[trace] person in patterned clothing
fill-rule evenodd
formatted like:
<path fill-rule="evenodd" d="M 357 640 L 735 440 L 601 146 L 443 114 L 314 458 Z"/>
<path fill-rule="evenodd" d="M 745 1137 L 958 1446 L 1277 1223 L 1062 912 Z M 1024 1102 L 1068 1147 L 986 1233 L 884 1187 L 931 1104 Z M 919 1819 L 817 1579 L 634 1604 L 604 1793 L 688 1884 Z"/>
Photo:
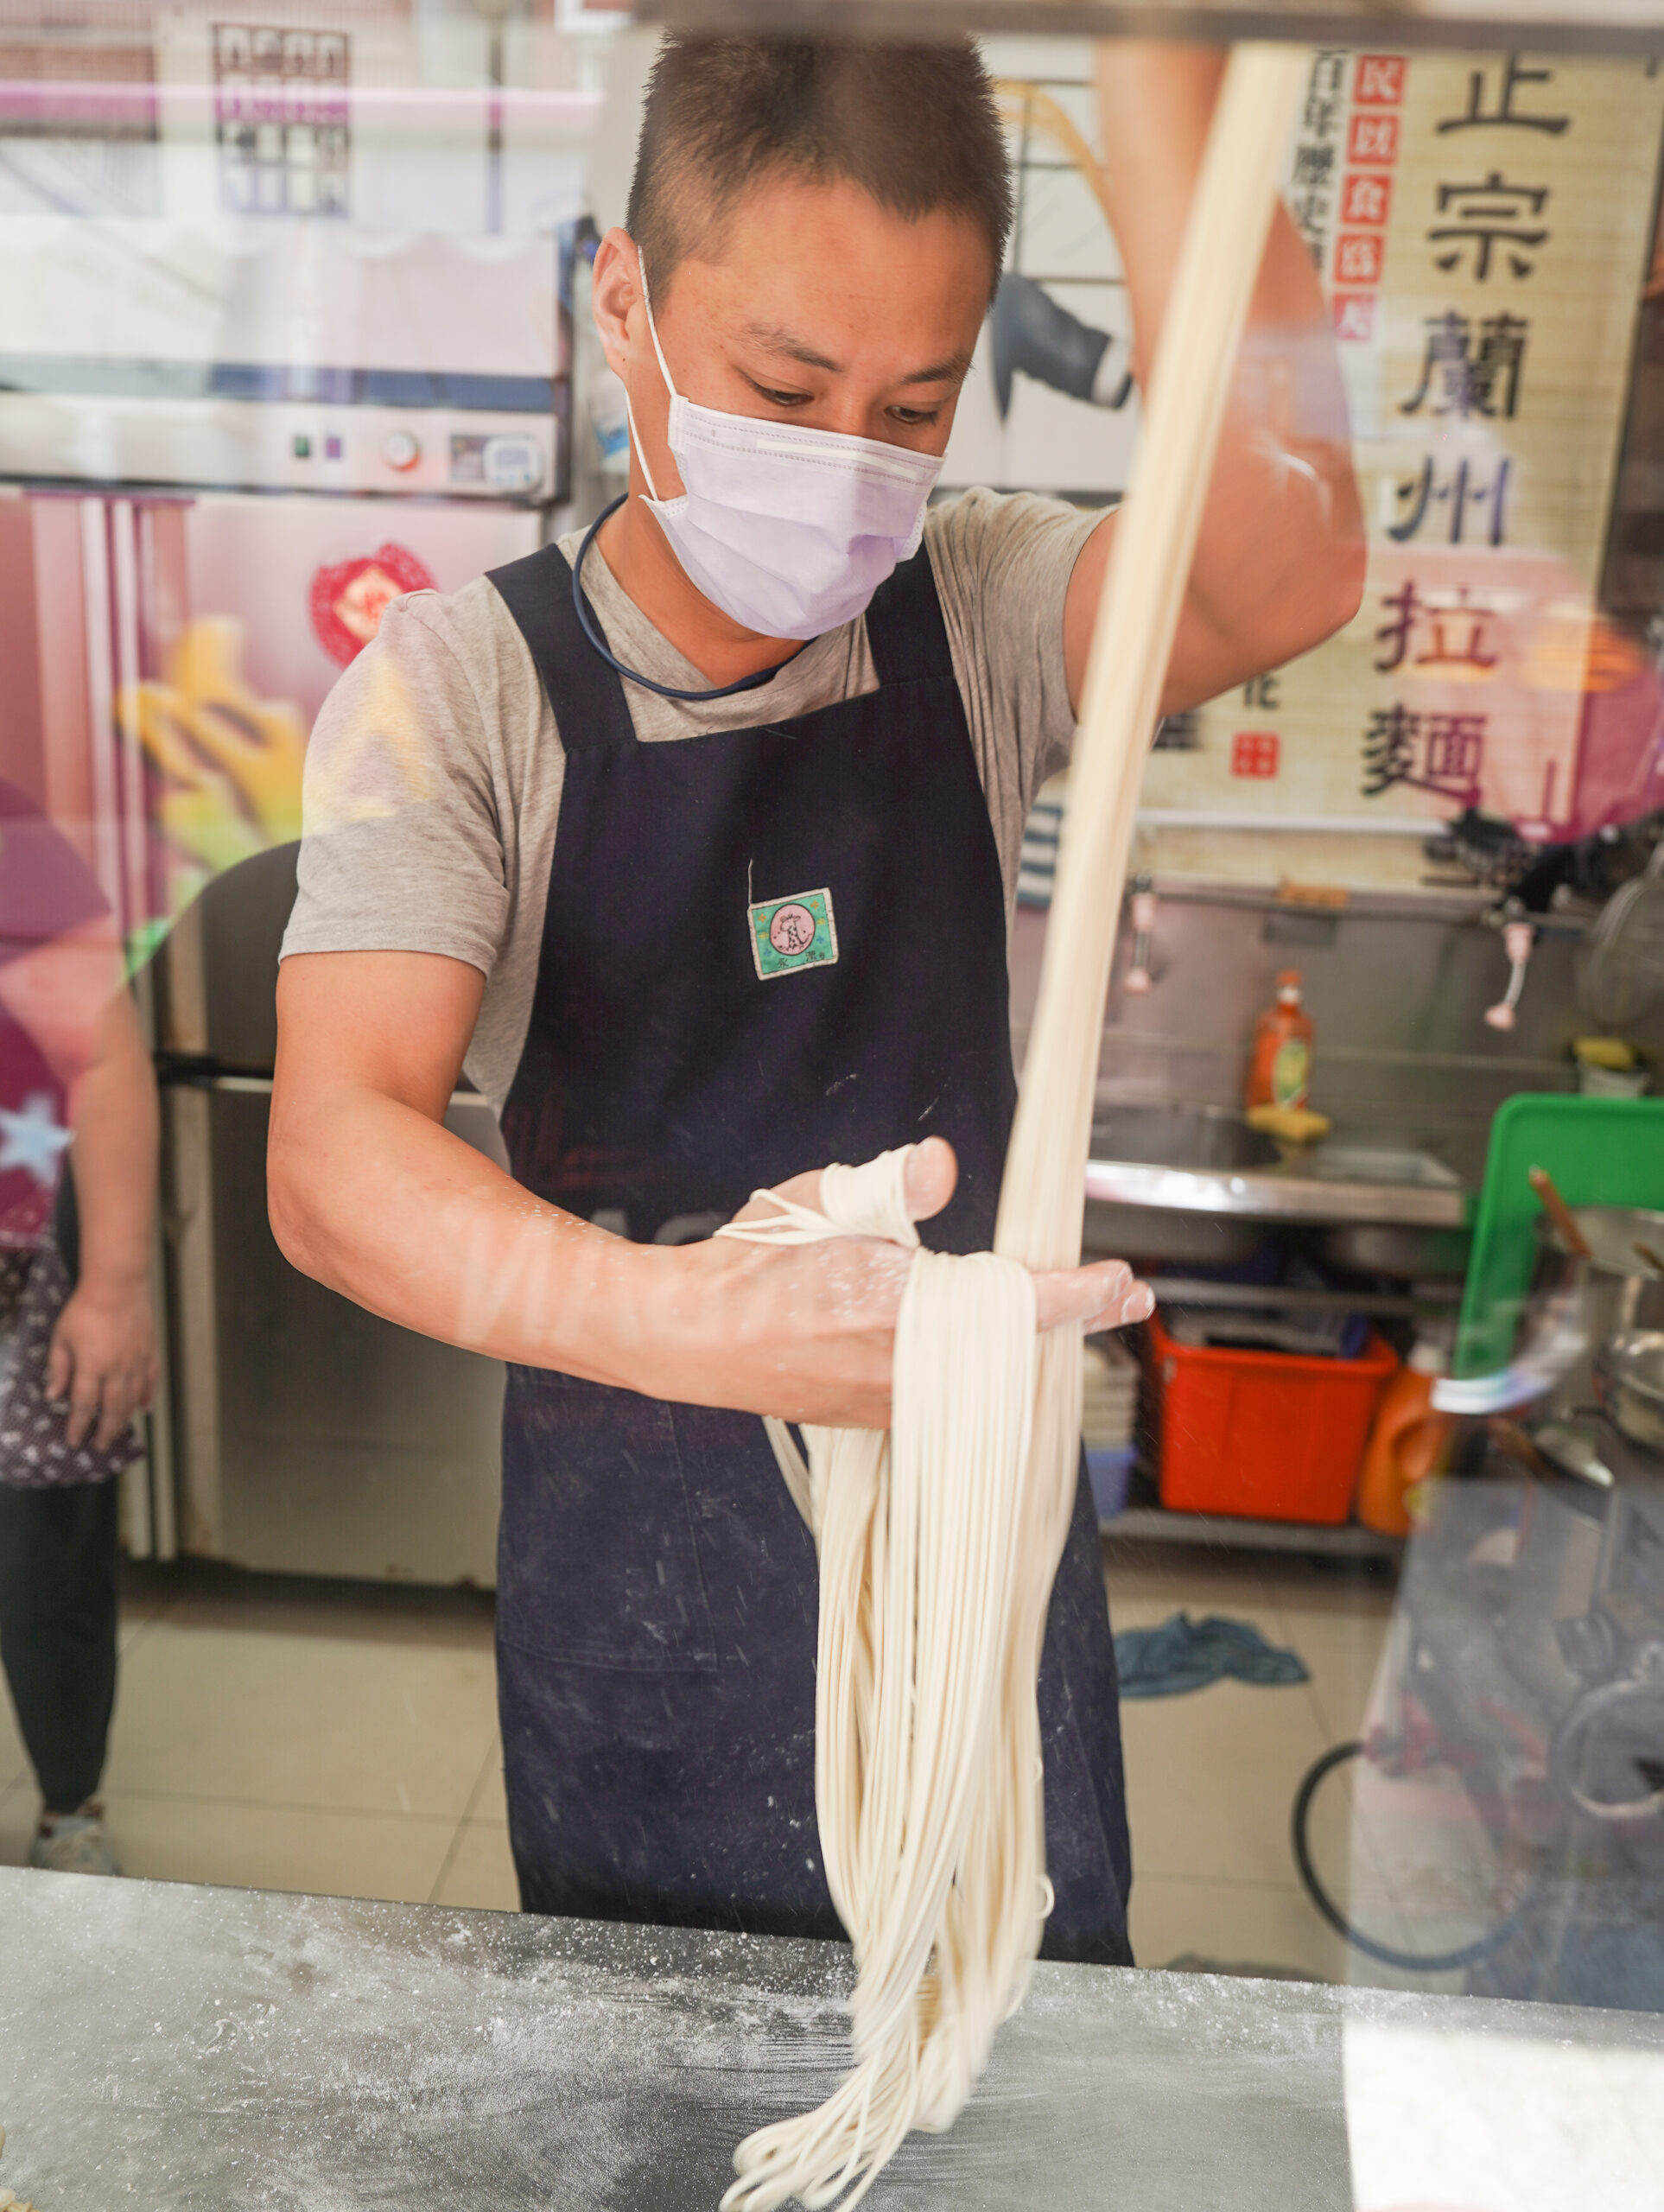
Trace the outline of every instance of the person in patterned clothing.
<path fill-rule="evenodd" d="M 0 782 L 0 1658 L 43 1802 L 29 1861 L 53 1870 L 117 1872 L 98 1800 L 116 1682 L 117 1477 L 137 1453 L 132 1420 L 149 1402 L 156 1372 L 156 1331 L 149 1287 L 159 1119 L 154 1075 L 124 979 L 118 930 L 96 882 L 65 837 L 18 789 Z"/>

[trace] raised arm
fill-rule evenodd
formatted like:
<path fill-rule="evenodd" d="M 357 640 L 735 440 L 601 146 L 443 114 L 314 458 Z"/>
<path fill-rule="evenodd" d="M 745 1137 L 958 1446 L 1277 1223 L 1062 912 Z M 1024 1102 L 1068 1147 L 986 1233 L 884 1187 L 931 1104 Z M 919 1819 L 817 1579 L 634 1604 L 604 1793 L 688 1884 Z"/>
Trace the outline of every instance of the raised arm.
<path fill-rule="evenodd" d="M 724 1406 L 835 1425 L 888 1426 L 893 1328 L 908 1260 L 900 1249 L 862 1238 L 776 1250 L 724 1238 L 676 1249 L 632 1244 L 541 1201 L 442 1126 L 483 995 L 480 971 L 458 960 L 422 953 L 346 952 L 295 956 L 283 963 L 278 989 L 279 1039 L 268 1170 L 270 1216 L 276 1239 L 292 1264 L 393 1322 L 512 1362 L 551 1368 L 672 1401 Z M 1039 1277 L 1040 1325 L 1076 1319 L 1104 1327 L 1145 1316 L 1149 1297 L 1119 1262 Z M 956 1174 L 949 1148 L 933 1139 L 915 1154 L 909 1186 L 918 1219 L 945 1205 Z M 813 1204 L 817 1171 L 784 1187 Z"/>
<path fill-rule="evenodd" d="M 1365 546 L 1344 399 L 1326 305 L 1310 257 L 1286 211 L 1280 208 L 1268 241 L 1234 386 L 1161 707 L 1167 713 L 1193 705 L 1319 644 L 1356 613 L 1363 588 Z M 1141 381 L 1154 358 L 1223 62 L 1213 49 L 1118 42 L 1101 48 L 1097 78 L 1108 198 L 1129 292 L 1134 334 L 1134 366 Z M 1115 518 L 1112 514 L 1086 543 L 1071 579 L 1065 617 L 1065 653 L 1071 698 L 1078 707 Z"/>

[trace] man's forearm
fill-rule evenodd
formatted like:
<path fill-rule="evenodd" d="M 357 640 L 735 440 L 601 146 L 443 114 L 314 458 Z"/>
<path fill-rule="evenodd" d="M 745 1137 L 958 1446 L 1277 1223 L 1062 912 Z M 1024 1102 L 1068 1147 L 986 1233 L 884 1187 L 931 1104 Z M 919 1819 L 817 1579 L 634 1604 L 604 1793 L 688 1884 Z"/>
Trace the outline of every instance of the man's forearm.
<path fill-rule="evenodd" d="M 1166 309 L 1224 64 L 1223 55 L 1210 48 L 1118 41 L 1100 48 L 1096 75 L 1103 150 L 1102 169 L 1108 207 L 1132 310 L 1134 366 L 1141 384 L 1146 379 Z"/>
<path fill-rule="evenodd" d="M 621 1383 L 618 1316 L 631 1313 L 633 1247 L 534 1197 L 489 1160 L 418 1109 L 362 1086 L 343 1084 L 338 1092 L 309 1101 L 304 1113 L 284 1109 L 280 1091 L 274 1116 L 269 1177 L 271 1222 L 279 1243 L 294 1265 L 384 1318 L 423 1333 L 514 1363 L 559 1368 L 594 1379 Z"/>
<path fill-rule="evenodd" d="M 642 1246 L 601 1230 L 539 1199 L 442 1126 L 483 995 L 483 976 L 468 963 L 429 954 L 298 954 L 284 963 L 278 987 L 279 1036 L 268 1166 L 270 1220 L 280 1247 L 295 1267 L 395 1323 L 511 1362 L 556 1370 L 674 1402 L 721 1407 L 835 1426 L 888 1426 L 895 1325 L 912 1256 L 903 1245 L 861 1236 L 778 1246 L 717 1237 L 684 1247 Z M 1118 1262 L 1038 1274 L 1037 1325 L 1111 1326 L 1146 1317 L 1148 1295 Z M 937 1213 L 954 1190 L 954 1157 L 938 1138 L 922 1144 L 907 1162 L 907 1202 L 916 1220 Z M 808 1160 L 784 1190 L 794 1203 L 817 1204 L 820 1162 Z"/>
<path fill-rule="evenodd" d="M 887 1422 L 891 1330 L 911 1256 L 900 1247 L 862 1243 L 778 1249 L 720 1238 L 683 1248 L 633 1244 L 540 1200 L 428 1116 L 364 1084 L 321 1086 L 298 1106 L 285 1101 L 280 1066 L 268 1175 L 272 1226 L 294 1265 L 389 1320 L 487 1355 L 682 1402 L 882 1426 Z M 1064 1287 L 1063 1317 L 1076 1318 L 1092 1303 L 1068 1277 L 1040 1279 L 1039 1311 Z M 839 1378 L 864 1361 L 867 1405 Z"/>
<path fill-rule="evenodd" d="M 721 1407 L 836 1426 L 888 1426 L 895 1322 L 913 1255 L 902 1245 L 861 1237 L 778 1247 L 717 1237 L 682 1248 L 635 1245 L 540 1201 L 427 1116 L 365 1085 L 324 1085 L 298 1106 L 285 1103 L 280 1075 L 269 1176 L 273 1225 L 284 1252 L 297 1267 L 397 1324 L 518 1363 L 549 1368 L 676 1402 Z M 1149 1293 L 1117 1262 L 1036 1275 L 1037 1325 L 1111 1327 L 1148 1317 Z M 919 1218 L 938 1211 L 953 1190 L 951 1154 L 935 1139 L 909 1165 L 909 1200 Z M 816 1203 L 819 1175 L 808 1171 L 784 1187 L 797 1204 Z"/>
<path fill-rule="evenodd" d="M 1346 403 L 1325 302 L 1311 257 L 1284 209 L 1279 208 L 1267 246 L 1198 540 L 1174 668 L 1189 677 L 1188 696 L 1169 696 L 1168 709 L 1210 696 L 1240 676 L 1307 647 L 1350 617 L 1362 587 L 1363 531 L 1351 461 Z M 1158 346 L 1224 62 L 1213 49 L 1120 43 L 1102 50 L 1098 72 L 1108 198 L 1127 284 L 1139 372 L 1146 374 Z"/>

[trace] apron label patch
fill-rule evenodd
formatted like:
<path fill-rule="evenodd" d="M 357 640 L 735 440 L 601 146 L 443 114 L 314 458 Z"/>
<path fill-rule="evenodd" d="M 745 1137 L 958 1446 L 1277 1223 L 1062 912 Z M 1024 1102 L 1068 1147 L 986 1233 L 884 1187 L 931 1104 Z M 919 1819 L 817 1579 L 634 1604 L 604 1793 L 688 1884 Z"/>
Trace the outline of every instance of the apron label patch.
<path fill-rule="evenodd" d="M 753 962 L 760 980 L 835 963 L 839 955 L 830 889 L 822 888 L 751 905 L 747 910 Z"/>

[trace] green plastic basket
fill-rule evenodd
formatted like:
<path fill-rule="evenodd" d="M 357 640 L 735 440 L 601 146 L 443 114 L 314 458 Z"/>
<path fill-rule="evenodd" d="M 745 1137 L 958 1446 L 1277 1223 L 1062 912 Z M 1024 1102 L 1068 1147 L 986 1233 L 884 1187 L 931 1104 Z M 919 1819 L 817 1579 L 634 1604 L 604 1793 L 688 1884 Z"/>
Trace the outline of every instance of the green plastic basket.
<path fill-rule="evenodd" d="M 1504 1102 L 1492 1122 L 1483 1185 L 1478 1203 L 1453 1367 L 1455 1376 L 1464 1379 L 1496 1371 L 1509 1361 L 1534 1262 L 1536 1224 L 1542 1211 L 1527 1180 L 1531 1166 L 1546 1168 L 1568 1205 L 1664 1208 L 1664 1098 L 1604 1098 L 1521 1092 Z"/>

